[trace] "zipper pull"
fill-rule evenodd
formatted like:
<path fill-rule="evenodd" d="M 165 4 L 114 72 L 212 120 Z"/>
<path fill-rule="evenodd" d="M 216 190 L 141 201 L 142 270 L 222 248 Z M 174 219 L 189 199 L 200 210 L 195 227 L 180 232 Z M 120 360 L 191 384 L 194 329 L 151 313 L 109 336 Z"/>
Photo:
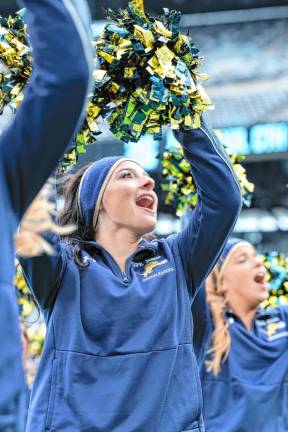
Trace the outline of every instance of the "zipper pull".
<path fill-rule="evenodd" d="M 124 283 L 128 283 L 128 278 L 126 272 L 122 272 L 122 278 Z"/>

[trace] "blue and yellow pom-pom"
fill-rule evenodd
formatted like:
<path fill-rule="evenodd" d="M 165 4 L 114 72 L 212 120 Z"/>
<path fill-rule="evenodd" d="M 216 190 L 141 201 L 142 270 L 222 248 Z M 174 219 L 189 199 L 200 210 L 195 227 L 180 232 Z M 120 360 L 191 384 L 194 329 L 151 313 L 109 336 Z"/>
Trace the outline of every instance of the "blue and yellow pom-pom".
<path fill-rule="evenodd" d="M 196 186 L 190 171 L 190 166 L 185 158 L 180 144 L 173 149 L 163 153 L 162 164 L 163 168 L 162 173 L 164 179 L 161 186 L 166 193 L 165 204 L 173 206 L 176 210 L 176 215 L 180 217 L 186 212 L 194 208 L 197 203 L 197 195 Z M 245 158 L 244 156 L 235 154 L 226 147 L 225 148 L 239 182 L 241 189 L 244 205 L 249 206 L 253 195 L 254 188 L 254 184 L 247 179 L 245 168 L 240 164 Z"/>
<path fill-rule="evenodd" d="M 271 252 L 262 255 L 262 258 L 267 271 L 266 279 L 269 287 L 269 296 L 268 300 L 264 302 L 263 306 L 266 307 L 270 306 L 274 307 L 288 304 L 288 257 L 283 253 L 275 252 Z"/>
<path fill-rule="evenodd" d="M 206 77 L 198 71 L 200 60 L 198 50 L 194 47 L 191 36 L 180 33 L 180 24 L 181 12 L 165 9 L 163 16 L 154 19 L 145 13 L 143 0 L 132 0 L 127 7 L 116 12 L 109 9 L 107 13 L 111 22 L 107 24 L 101 36 L 93 41 L 100 67 L 94 69 L 94 92 L 90 96 L 86 116 L 82 127 L 75 138 L 75 145 L 64 161 L 64 167 L 74 164 L 77 160 L 78 154 L 84 152 L 87 144 L 93 143 L 100 132 L 97 121 L 100 117 L 107 121 L 113 134 L 125 142 L 132 141 L 137 142 L 143 135 L 153 134 L 154 138 L 161 139 L 162 126 L 169 125 L 174 129 L 184 129 L 198 127 L 200 123 L 200 116 L 210 105 L 210 101 L 199 82 Z M 0 18 L 0 61 L 2 65 L 1 75 L 0 110 L 7 106 L 15 110 L 23 99 L 23 89 L 32 72 L 32 52 L 29 46 L 28 31 L 23 19 L 23 12 L 19 12 L 14 18 Z"/>
<path fill-rule="evenodd" d="M 153 134 L 155 139 L 160 139 L 162 126 L 169 125 L 174 129 L 182 129 L 199 127 L 201 114 L 210 106 L 210 100 L 203 90 L 200 84 L 201 75 L 198 71 L 200 60 L 198 51 L 193 45 L 191 36 L 180 33 L 180 23 L 181 13 L 164 9 L 164 15 L 156 19 L 145 13 L 143 0 L 132 0 L 127 7 L 117 12 L 108 9 L 108 16 L 113 22 L 107 25 L 101 37 L 96 40 L 96 50 L 101 68 L 95 71 L 95 90 L 92 103 L 100 110 L 99 114 L 107 120 L 114 135 L 124 141 L 132 141 L 137 142 L 144 134 Z"/>

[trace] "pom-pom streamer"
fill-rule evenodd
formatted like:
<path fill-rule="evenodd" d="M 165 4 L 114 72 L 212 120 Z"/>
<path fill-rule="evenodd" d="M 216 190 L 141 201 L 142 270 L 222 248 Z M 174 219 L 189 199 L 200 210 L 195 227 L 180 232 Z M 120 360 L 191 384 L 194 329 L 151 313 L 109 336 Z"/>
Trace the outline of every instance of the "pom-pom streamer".
<path fill-rule="evenodd" d="M 196 187 L 190 170 L 190 166 L 187 160 L 185 159 L 181 145 L 179 143 L 174 149 L 164 152 L 162 160 L 162 164 L 163 168 L 162 173 L 164 180 L 162 184 L 162 188 L 166 193 L 165 204 L 173 206 L 176 210 L 176 215 L 180 217 L 187 211 L 193 209 L 197 203 L 197 196 Z M 254 189 L 254 185 L 248 181 L 245 170 L 241 163 L 245 158 L 244 156 L 235 154 L 225 147 L 227 153 L 229 157 L 240 185 L 244 203 L 247 207 L 250 205 Z"/>

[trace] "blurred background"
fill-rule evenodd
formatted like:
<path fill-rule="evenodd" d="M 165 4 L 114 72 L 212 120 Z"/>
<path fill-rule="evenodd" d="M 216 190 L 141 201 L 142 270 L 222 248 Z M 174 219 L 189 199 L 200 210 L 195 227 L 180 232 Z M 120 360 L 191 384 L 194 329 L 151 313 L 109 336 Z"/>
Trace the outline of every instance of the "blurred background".
<path fill-rule="evenodd" d="M 182 30 L 191 34 L 195 45 L 203 56 L 202 70 L 211 76 L 205 87 L 215 106 L 215 110 L 208 113 L 209 120 L 214 128 L 221 130 L 222 140 L 233 150 L 246 155 L 245 166 L 249 180 L 255 183 L 255 192 L 251 207 L 243 210 L 235 230 L 238 235 L 252 242 L 261 250 L 277 250 L 288 252 L 288 5 L 288 1 L 250 0 L 205 0 L 194 2 L 190 0 L 172 0 L 159 1 L 145 0 L 146 11 L 152 14 L 161 14 L 163 7 L 183 11 Z M 81 157 L 80 163 L 111 154 L 123 154 L 138 159 L 157 181 L 160 199 L 158 235 L 167 235 L 179 229 L 174 208 L 164 205 L 164 194 L 160 188 L 162 170 L 160 162 L 162 151 L 173 144 L 173 136 L 168 132 L 159 143 L 148 137 L 144 138 L 141 143 L 124 144 L 106 132 L 99 137 L 96 144 L 89 147 L 85 155 Z M 95 35 L 99 34 L 105 24 L 105 7 L 111 7 L 116 9 L 127 4 L 124 0 L 112 0 L 100 1 L 90 0 L 93 17 L 93 27 Z M 0 0 L 0 15 L 12 14 L 18 9 L 15 0 Z M 0 125 L 5 123 L 5 118 L 1 118 Z"/>

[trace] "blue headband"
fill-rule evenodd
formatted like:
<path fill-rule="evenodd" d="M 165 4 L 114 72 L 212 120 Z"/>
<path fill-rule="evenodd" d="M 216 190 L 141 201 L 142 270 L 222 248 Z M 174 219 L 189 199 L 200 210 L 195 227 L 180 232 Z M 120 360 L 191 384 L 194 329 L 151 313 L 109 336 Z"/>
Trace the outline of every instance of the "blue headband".
<path fill-rule="evenodd" d="M 245 246 L 250 245 L 250 243 L 244 240 L 237 238 L 229 238 L 218 260 L 217 265 L 219 272 L 223 272 L 225 265 L 228 261 L 229 258 L 235 250 L 237 248 L 241 246 Z"/>
<path fill-rule="evenodd" d="M 87 168 L 82 177 L 78 190 L 77 203 L 80 215 L 82 217 L 83 221 L 87 227 L 92 227 L 95 229 L 97 222 L 100 208 L 104 192 L 109 181 L 114 171 L 121 162 L 128 161 L 137 162 L 131 159 L 120 156 L 114 156 L 112 157 L 105 157 L 95 162 Z"/>

